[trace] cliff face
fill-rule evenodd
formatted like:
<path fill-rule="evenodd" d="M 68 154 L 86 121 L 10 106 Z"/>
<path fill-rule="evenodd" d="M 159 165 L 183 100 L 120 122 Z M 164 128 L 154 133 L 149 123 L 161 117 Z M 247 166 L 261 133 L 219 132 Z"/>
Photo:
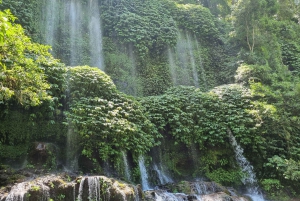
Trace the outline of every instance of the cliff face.
<path fill-rule="evenodd" d="M 9 8 L 19 19 L 7 12 L 0 12 L 0 162 L 16 168 L 33 168 L 41 173 L 65 169 L 70 171 L 106 175 L 137 183 L 142 183 L 144 189 L 168 183 L 199 178 L 238 188 L 243 192 L 251 193 L 258 183 L 273 200 L 281 200 L 299 193 L 299 122 L 300 106 L 298 102 L 300 91 L 299 77 L 300 49 L 299 5 L 297 1 L 288 0 L 280 2 L 269 0 L 210 1 L 176 0 L 123 1 L 115 0 L 100 1 L 56 0 L 8 0 L 0 4 L 1 9 Z M 11 172 L 10 176 L 3 174 L 2 186 L 20 178 Z M 37 44 L 31 41 L 49 44 L 52 48 Z M 51 54 L 60 59 L 62 63 L 53 58 Z M 17 23 L 22 23 L 24 30 Z M 9 170 L 6 166 L 1 171 Z M 96 182 L 90 178 L 90 183 Z M 28 38 L 25 33 L 33 38 Z"/>

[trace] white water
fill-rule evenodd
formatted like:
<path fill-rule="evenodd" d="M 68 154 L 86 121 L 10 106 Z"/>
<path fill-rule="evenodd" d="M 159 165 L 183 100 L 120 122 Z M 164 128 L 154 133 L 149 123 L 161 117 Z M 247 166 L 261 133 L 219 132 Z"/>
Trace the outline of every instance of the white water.
<path fill-rule="evenodd" d="M 45 43 L 53 46 L 53 51 L 56 56 L 60 57 L 60 52 L 65 51 L 69 55 L 66 62 L 72 66 L 87 64 L 91 66 L 101 68 L 99 69 L 104 70 L 104 63 L 102 47 L 102 35 L 100 13 L 98 1 L 94 0 L 90 0 L 86 3 L 79 0 L 67 0 L 63 1 L 55 0 L 45 0 L 45 6 L 43 9 L 43 19 L 41 19 L 41 26 L 45 26 L 44 33 Z M 62 42 L 59 37 L 70 37 L 64 41 L 64 50 L 56 48 L 63 46 L 58 42 Z M 61 31 L 64 36 L 58 36 Z"/>
<path fill-rule="evenodd" d="M 24 183 L 20 183 L 12 187 L 12 188 L 8 196 L 7 196 L 5 201 L 24 201 L 24 197 L 26 193 L 28 188 L 30 188 L 29 183 L 27 182 L 22 182 Z"/>
<path fill-rule="evenodd" d="M 155 163 L 153 167 L 153 168 L 157 173 L 160 183 L 161 184 L 172 183 L 173 181 L 164 171 L 162 166 L 160 164 L 159 168 Z"/>
<path fill-rule="evenodd" d="M 185 85 L 190 86 L 194 84 L 191 81 L 189 63 L 189 49 L 187 45 L 188 44 L 186 38 L 185 39 L 179 31 L 178 32 L 178 38 L 176 48 L 177 57 L 178 61 L 176 63 L 178 62 L 180 68 L 177 70 L 177 74 L 179 78 L 178 80 L 178 84 L 181 85 Z"/>
<path fill-rule="evenodd" d="M 202 58 L 200 52 L 200 48 L 199 43 L 195 35 L 195 40 L 197 51 L 199 55 L 199 62 L 198 62 L 200 67 L 201 73 L 201 77 L 204 87 L 205 91 L 206 90 L 208 89 L 207 84 L 206 76 L 204 67 L 203 66 Z"/>
<path fill-rule="evenodd" d="M 188 200 L 187 195 L 182 193 L 170 193 L 166 191 L 160 190 L 161 191 L 156 191 L 155 194 L 155 200 L 158 201 L 183 201 Z M 198 198 L 196 199 L 200 201 Z"/>
<path fill-rule="evenodd" d="M 102 33 L 101 28 L 100 13 L 97 1 L 95 0 L 90 0 L 89 3 L 89 11 L 88 9 L 90 22 L 89 25 L 90 44 L 91 60 L 91 65 L 99 68 L 103 70 L 104 70 L 104 62 L 102 50 Z"/>
<path fill-rule="evenodd" d="M 175 65 L 173 53 L 172 52 L 170 48 L 169 47 L 168 52 L 169 68 L 172 80 L 173 86 L 179 85 L 177 83 L 176 63 Z"/>
<path fill-rule="evenodd" d="M 69 125 L 69 129 L 68 127 L 67 135 L 66 158 L 66 171 L 76 171 L 78 168 L 78 162 L 76 150 L 77 150 L 78 144 L 77 136 L 70 124 Z"/>
<path fill-rule="evenodd" d="M 180 85 L 192 86 L 199 87 L 198 66 L 202 67 L 201 72 L 202 76 L 204 75 L 203 71 L 204 71 L 202 64 L 202 60 L 200 58 L 200 64 L 195 58 L 199 56 L 194 54 L 196 49 L 199 53 L 199 46 L 194 46 L 197 41 L 190 37 L 188 33 L 183 34 L 178 29 L 178 37 L 176 47 L 173 52 L 169 47 L 168 54 L 169 69 L 173 84 L 173 86 Z M 207 79 L 204 77 L 202 77 L 202 81 L 203 80 Z"/>
<path fill-rule="evenodd" d="M 148 175 L 145 165 L 144 157 L 142 156 L 143 155 L 139 156 L 139 166 L 142 183 L 142 186 L 143 190 L 149 190 L 150 188 L 150 186 L 148 180 Z"/>
<path fill-rule="evenodd" d="M 131 175 L 129 167 L 127 158 L 127 154 L 123 151 L 122 150 L 122 154 L 124 166 L 125 176 L 128 181 L 131 181 Z"/>
<path fill-rule="evenodd" d="M 78 201 L 82 201 L 83 198 L 82 197 L 84 188 L 84 184 L 86 181 L 87 179 L 88 187 L 88 200 L 91 201 L 99 201 L 101 200 L 100 195 L 100 185 L 99 176 L 95 176 L 91 177 L 84 177 L 82 178 L 80 183 L 78 195 L 77 199 Z"/>
<path fill-rule="evenodd" d="M 47 44 L 53 46 L 54 44 L 55 32 L 57 24 L 57 20 L 59 16 L 58 16 L 56 11 L 59 9 L 58 6 L 57 0 L 44 0 L 44 5 L 48 5 L 44 7 L 44 11 L 43 12 L 45 15 L 45 31 L 44 29 L 45 39 Z"/>
<path fill-rule="evenodd" d="M 83 23 L 82 21 L 82 17 L 81 13 L 83 12 L 81 7 L 81 3 L 79 1 L 75 0 L 71 0 L 69 7 L 69 19 L 70 25 L 69 23 L 70 37 L 70 58 L 69 62 L 71 66 L 75 66 L 78 65 L 77 60 L 79 57 L 80 59 L 80 52 L 82 52 L 82 50 L 80 46 L 79 45 L 79 40 L 83 38 L 82 35 L 81 30 L 81 26 L 79 26 Z"/>
<path fill-rule="evenodd" d="M 236 160 L 245 176 L 242 179 L 243 184 L 246 185 L 247 189 L 247 195 L 252 198 L 253 201 L 264 201 L 264 199 L 259 189 L 257 182 L 256 176 L 253 170 L 253 166 L 250 163 L 243 155 L 243 150 L 237 142 L 229 128 L 228 131 L 229 137 L 232 147 L 234 148 Z"/>
<path fill-rule="evenodd" d="M 186 35 L 188 46 L 189 53 L 191 65 L 192 67 L 193 78 L 194 86 L 198 88 L 199 88 L 199 82 L 198 75 L 196 67 L 195 60 L 194 56 L 193 49 L 191 42 L 190 36 L 186 33 Z"/>
<path fill-rule="evenodd" d="M 134 192 L 134 201 L 140 201 L 138 190 L 136 186 L 133 186 Z"/>

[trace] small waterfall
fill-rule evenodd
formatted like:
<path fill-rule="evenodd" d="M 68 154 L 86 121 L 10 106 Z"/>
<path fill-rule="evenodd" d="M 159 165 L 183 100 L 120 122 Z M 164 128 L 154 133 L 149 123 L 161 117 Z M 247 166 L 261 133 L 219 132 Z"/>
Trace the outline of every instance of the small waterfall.
<path fill-rule="evenodd" d="M 204 87 L 205 91 L 206 90 L 208 89 L 206 77 L 205 70 L 203 66 L 202 57 L 201 58 L 199 43 L 195 35 L 194 39 L 195 37 L 195 40 L 197 51 L 199 55 L 199 64 L 201 72 L 201 77 Z"/>
<path fill-rule="evenodd" d="M 141 155 L 139 158 L 139 166 L 141 177 L 142 182 L 142 186 L 143 190 L 149 190 L 150 188 L 150 186 L 148 180 L 148 175 L 145 165 L 144 157 Z"/>
<path fill-rule="evenodd" d="M 47 6 L 43 7 L 43 12 L 45 15 L 45 20 L 44 18 L 45 22 L 46 20 L 44 33 L 45 35 L 46 44 L 53 46 L 54 45 L 55 31 L 57 28 L 57 23 L 58 17 L 59 17 L 57 12 L 59 9 L 59 5 L 57 2 L 57 0 L 44 0 L 44 5 L 46 5 Z"/>
<path fill-rule="evenodd" d="M 89 26 L 90 44 L 91 64 L 92 66 L 96 66 L 102 70 L 104 70 L 104 62 L 102 50 L 102 35 L 100 17 L 100 13 L 98 4 L 96 0 L 90 0 L 89 3 L 89 17 L 90 21 Z"/>
<path fill-rule="evenodd" d="M 14 186 L 13 186 L 8 196 L 7 196 L 5 201 L 24 201 L 25 197 L 24 197 L 30 184 L 27 182 L 23 182 L 18 184 Z"/>
<path fill-rule="evenodd" d="M 81 7 L 81 3 L 79 1 L 75 0 L 71 0 L 69 7 L 69 19 L 70 25 L 69 23 L 70 37 L 70 58 L 69 63 L 72 67 L 78 65 L 78 58 L 80 61 L 81 53 L 82 52 L 83 52 L 82 48 L 81 48 L 79 40 L 82 39 L 81 27 L 82 21 L 82 17 L 81 13 L 83 12 Z"/>
<path fill-rule="evenodd" d="M 160 190 L 161 191 L 156 191 L 155 194 L 155 200 L 158 201 L 183 201 L 188 200 L 188 196 L 182 193 L 170 193 L 166 191 Z"/>
<path fill-rule="evenodd" d="M 76 151 L 78 146 L 77 142 L 78 142 L 77 138 L 77 134 L 74 131 L 70 124 L 69 124 L 68 128 L 67 135 L 66 157 L 66 170 L 69 171 L 76 171 L 78 168 L 78 164 L 77 151 Z"/>
<path fill-rule="evenodd" d="M 41 184 L 42 188 L 42 197 L 41 201 L 48 201 L 50 198 L 50 188 L 49 187 L 44 185 L 45 184 Z"/>
<path fill-rule="evenodd" d="M 138 78 L 136 66 L 136 59 L 133 48 L 132 44 L 130 44 L 128 48 L 128 55 L 131 62 L 130 62 L 131 64 L 130 73 L 132 77 L 131 80 L 131 85 L 130 87 L 132 88 L 131 93 L 133 96 L 137 96 L 138 94 L 138 85 L 137 78 Z"/>
<path fill-rule="evenodd" d="M 154 164 L 153 168 L 157 173 L 160 183 L 161 184 L 172 183 L 173 181 L 172 179 L 165 174 L 161 165 L 160 166 L 160 170 L 156 164 Z"/>
<path fill-rule="evenodd" d="M 198 181 L 194 183 L 194 187 L 198 195 L 205 195 L 214 193 L 216 192 L 215 188 L 216 189 L 215 185 L 217 185 L 213 182 L 206 182 L 202 181 Z"/>
<path fill-rule="evenodd" d="M 136 186 L 133 186 L 134 192 L 134 201 L 140 201 L 138 190 Z"/>
<path fill-rule="evenodd" d="M 227 129 L 227 130 L 231 144 L 234 149 L 237 162 L 242 170 L 242 171 L 246 176 L 243 178 L 242 179 L 243 184 L 246 185 L 247 189 L 247 195 L 249 195 L 252 199 L 254 201 L 264 201 L 264 199 L 260 191 L 258 186 L 257 181 L 255 174 L 253 170 L 253 166 L 250 163 L 243 155 L 243 150 L 237 142 L 230 129 Z"/>
<path fill-rule="evenodd" d="M 193 49 L 192 45 L 191 40 L 188 34 L 186 33 L 187 42 L 189 51 L 191 65 L 192 67 L 193 78 L 194 86 L 198 88 L 199 88 L 199 84 L 198 73 L 196 67 L 195 60 L 194 56 Z"/>
<path fill-rule="evenodd" d="M 168 50 L 169 69 L 171 74 L 173 86 L 176 86 L 177 84 L 177 76 L 176 69 L 176 65 L 174 61 L 174 57 L 172 52 L 170 48 Z"/>
<path fill-rule="evenodd" d="M 62 1 L 58 0 L 44 0 L 42 16 L 41 17 L 40 26 L 44 27 L 43 33 L 44 43 L 53 46 L 53 54 L 57 57 L 61 59 L 68 65 L 74 66 L 88 64 L 91 66 L 97 67 L 104 71 L 104 63 L 102 45 L 102 35 L 100 13 L 98 1 L 94 0 L 88 0 L 86 3 L 79 0 L 66 0 Z"/>
<path fill-rule="evenodd" d="M 189 65 L 189 53 L 190 55 L 189 49 L 187 45 L 188 44 L 186 38 L 184 38 L 180 32 L 179 30 L 178 32 L 178 38 L 176 48 L 178 62 L 180 66 L 180 70 L 178 71 L 177 72 L 179 77 L 178 84 L 181 85 L 191 86 L 193 84 L 191 81 Z"/>
<path fill-rule="evenodd" d="M 196 40 L 190 37 L 190 36 L 187 32 L 185 33 L 181 33 L 178 29 L 178 37 L 176 47 L 173 54 L 173 52 L 169 47 L 168 52 L 168 59 L 170 72 L 172 79 L 173 84 L 174 86 L 178 85 L 182 85 L 199 87 L 199 81 L 198 72 L 197 67 L 198 69 L 198 64 L 195 59 L 196 58 L 195 51 L 196 50 L 198 51 L 195 46 Z"/>
<path fill-rule="evenodd" d="M 131 175 L 129 167 L 127 158 L 127 154 L 123 151 L 122 150 L 122 154 L 124 165 L 125 176 L 128 181 L 131 181 Z"/>
<path fill-rule="evenodd" d="M 84 183 L 85 185 L 85 183 L 87 179 L 88 189 L 88 200 L 91 201 L 99 201 L 101 200 L 100 195 L 100 183 L 99 176 L 95 176 L 93 177 L 84 177 L 82 178 L 80 183 L 78 195 L 77 199 L 78 201 L 82 201 L 83 199 Z"/>

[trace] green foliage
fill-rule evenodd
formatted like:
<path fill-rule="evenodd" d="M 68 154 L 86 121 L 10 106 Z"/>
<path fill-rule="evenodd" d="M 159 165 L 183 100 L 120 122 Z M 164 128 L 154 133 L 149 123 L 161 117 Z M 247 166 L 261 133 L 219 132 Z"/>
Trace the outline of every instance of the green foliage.
<path fill-rule="evenodd" d="M 241 183 L 242 173 L 238 170 L 233 170 L 227 171 L 221 168 L 211 171 L 213 172 L 206 173 L 206 176 L 213 181 L 214 181 L 223 185 L 241 185 Z"/>
<path fill-rule="evenodd" d="M 288 160 L 278 156 L 273 156 L 273 157 L 269 159 L 269 163 L 266 165 L 273 167 L 275 167 L 282 175 L 285 179 L 293 181 L 299 181 L 300 177 L 300 163 L 299 161 L 295 161 L 292 159 L 290 159 Z"/>
<path fill-rule="evenodd" d="M 0 47 L 0 58 L 1 62 L 0 81 L 1 85 L 0 96 L 0 104 L 11 99 L 15 100 L 25 107 L 39 105 L 44 101 L 49 101 L 50 97 L 45 90 L 49 89 L 49 84 L 45 81 L 45 76 L 40 66 L 44 61 L 51 57 L 48 51 L 48 47 L 33 43 L 30 40 L 25 34 L 21 26 L 13 23 L 15 18 L 11 14 L 9 11 L 0 13 L 0 17 L 2 29 L 1 32 L 3 42 Z"/>
<path fill-rule="evenodd" d="M 179 28 L 190 31 L 190 32 L 195 34 L 202 39 L 206 40 L 207 41 L 214 42 L 218 41 L 220 36 L 215 24 L 215 20 L 212 15 L 208 9 L 200 5 L 188 4 L 175 4 L 174 2 L 170 1 L 169 0 L 169 5 L 170 5 L 168 9 L 170 9 L 172 13 L 172 15 L 176 21 Z"/>
<path fill-rule="evenodd" d="M 148 120 L 141 107 L 136 101 L 125 95 L 117 92 L 116 88 L 108 76 L 98 69 L 86 67 L 75 67 L 69 69 L 68 73 L 69 79 L 69 92 L 70 108 L 67 114 L 67 121 L 69 125 L 74 128 L 76 133 L 80 136 L 80 144 L 82 148 L 82 154 L 91 159 L 97 155 L 103 160 L 111 157 L 118 156 L 121 150 L 129 150 L 138 155 L 144 153 L 156 144 L 155 139 L 160 136 L 157 132 L 153 124 Z"/>
<path fill-rule="evenodd" d="M 175 45 L 177 36 L 177 32 L 174 20 L 171 18 L 169 11 L 165 9 L 160 1 L 147 1 L 143 2 L 136 0 L 132 1 L 114 1 L 112 7 L 111 2 L 103 2 L 103 10 L 104 34 L 111 37 L 117 37 L 122 44 L 132 44 L 135 48 L 139 56 L 144 57 L 149 53 L 149 50 L 159 52 L 169 45 Z"/>
<path fill-rule="evenodd" d="M 149 97 L 142 99 L 142 103 L 146 108 L 149 113 L 150 120 L 161 130 L 167 132 L 173 136 L 177 142 L 182 142 L 189 145 L 193 142 L 198 143 L 201 148 L 205 148 L 207 144 L 214 146 L 222 144 L 226 141 L 227 135 L 226 131 L 227 127 L 231 128 L 238 137 L 241 137 L 242 142 L 246 144 L 252 141 L 247 134 L 251 133 L 251 126 L 253 130 L 255 120 L 247 111 L 247 106 L 250 111 L 251 109 L 250 102 L 243 93 L 242 88 L 234 87 L 226 89 L 220 89 L 222 96 L 221 100 L 215 93 L 204 93 L 193 87 L 179 87 L 168 90 L 164 95 L 155 97 Z"/>

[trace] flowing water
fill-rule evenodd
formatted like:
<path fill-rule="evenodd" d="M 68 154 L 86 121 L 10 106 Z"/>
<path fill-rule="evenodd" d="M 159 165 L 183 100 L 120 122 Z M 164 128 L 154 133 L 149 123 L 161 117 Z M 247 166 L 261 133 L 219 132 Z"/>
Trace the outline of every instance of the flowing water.
<path fill-rule="evenodd" d="M 26 182 L 22 182 L 24 183 L 20 183 L 12 187 L 12 188 L 9 194 L 6 198 L 6 201 L 24 201 L 25 195 L 30 184 Z"/>
<path fill-rule="evenodd" d="M 103 70 L 104 70 L 104 62 L 102 48 L 102 34 L 100 16 L 99 6 L 98 5 L 97 0 L 89 0 L 89 6 L 88 4 L 89 10 L 88 8 L 90 22 L 89 25 L 90 47 L 91 61 L 91 65 L 94 66 L 98 67 Z"/>
<path fill-rule="evenodd" d="M 122 155 L 123 159 L 124 167 L 125 176 L 128 181 L 131 181 L 131 175 L 129 167 L 127 158 L 127 154 L 123 151 L 122 150 Z"/>
<path fill-rule="evenodd" d="M 88 64 L 91 66 L 101 68 L 99 69 L 104 70 L 104 63 L 102 47 L 102 35 L 100 13 L 98 1 L 94 0 L 90 0 L 86 3 L 79 0 L 67 0 L 63 1 L 55 0 L 45 0 L 43 10 L 43 14 L 41 22 L 40 21 L 41 26 L 45 27 L 43 32 L 44 38 L 44 42 L 52 46 L 54 55 L 61 59 L 69 65 L 74 66 Z M 67 52 L 67 58 L 60 58 L 60 52 L 62 51 Z M 59 49 L 62 42 L 64 45 L 65 50 Z"/>
<path fill-rule="evenodd" d="M 260 191 L 259 190 L 259 185 L 258 187 L 256 176 L 253 170 L 253 166 L 250 163 L 243 155 L 243 150 L 237 142 L 229 128 L 228 130 L 229 137 L 232 147 L 234 148 L 236 160 L 245 176 L 242 179 L 243 184 L 247 187 L 247 195 L 251 197 L 253 201 L 264 201 L 264 199 Z"/>
<path fill-rule="evenodd" d="M 199 83 L 198 72 L 197 72 L 195 60 L 193 50 L 193 48 L 190 37 L 186 32 L 186 36 L 188 47 L 189 52 L 191 67 L 192 67 L 193 81 L 195 87 L 199 88 Z"/>
<path fill-rule="evenodd" d="M 161 184 L 171 183 L 174 181 L 165 173 L 163 168 L 161 164 L 158 168 L 158 165 L 154 164 L 153 169 L 154 170 L 155 170 L 158 176 L 160 183 Z"/>
<path fill-rule="evenodd" d="M 206 80 L 203 66 L 201 56 L 194 53 L 199 52 L 199 46 L 196 40 L 190 36 L 187 32 L 182 34 L 178 29 L 178 37 L 176 46 L 174 50 L 171 50 L 171 48 L 168 48 L 168 55 L 169 69 L 173 84 L 173 86 L 180 85 L 192 86 L 199 87 L 198 67 L 200 67 L 202 78 L 201 76 L 203 82 L 206 82 Z M 201 61 L 195 61 L 199 57 Z"/>
<path fill-rule="evenodd" d="M 176 64 L 175 63 L 173 54 L 170 48 L 168 48 L 168 52 L 169 68 L 172 80 L 173 86 L 177 86 L 178 85 L 177 80 Z"/>
<path fill-rule="evenodd" d="M 141 178 L 143 191 L 144 190 L 149 190 L 150 188 L 149 182 L 148 179 L 148 175 L 147 170 L 145 166 L 144 156 L 143 158 L 142 154 L 139 158 L 139 166 Z"/>
<path fill-rule="evenodd" d="M 201 77 L 204 87 L 205 91 L 206 90 L 208 89 L 206 76 L 205 71 L 203 64 L 201 55 L 200 52 L 201 54 L 199 43 L 196 37 L 197 36 L 194 36 L 197 50 L 198 55 L 199 59 L 198 64 L 200 68 Z"/>
<path fill-rule="evenodd" d="M 80 183 L 78 195 L 77 200 L 79 201 L 83 201 L 84 185 L 87 180 L 88 188 L 88 200 L 91 201 L 99 201 L 101 200 L 100 195 L 100 183 L 99 176 L 95 176 L 91 177 L 84 177 L 82 178 Z"/>
<path fill-rule="evenodd" d="M 77 135 L 74 131 L 70 124 L 69 123 L 67 134 L 67 138 L 66 155 L 66 171 L 77 171 L 78 169 L 78 164 L 77 151 L 76 151 L 78 147 L 78 142 Z"/>

